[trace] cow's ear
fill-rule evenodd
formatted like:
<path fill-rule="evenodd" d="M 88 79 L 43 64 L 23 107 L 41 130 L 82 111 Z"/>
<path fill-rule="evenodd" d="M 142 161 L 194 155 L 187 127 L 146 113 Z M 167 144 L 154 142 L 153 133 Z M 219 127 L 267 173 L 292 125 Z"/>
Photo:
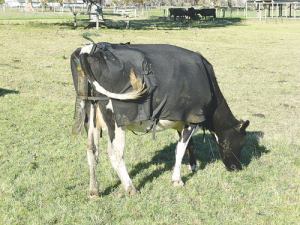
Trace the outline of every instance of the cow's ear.
<path fill-rule="evenodd" d="M 239 127 L 239 129 L 245 131 L 248 126 L 249 126 L 250 122 L 249 120 L 246 121 L 241 123 Z"/>

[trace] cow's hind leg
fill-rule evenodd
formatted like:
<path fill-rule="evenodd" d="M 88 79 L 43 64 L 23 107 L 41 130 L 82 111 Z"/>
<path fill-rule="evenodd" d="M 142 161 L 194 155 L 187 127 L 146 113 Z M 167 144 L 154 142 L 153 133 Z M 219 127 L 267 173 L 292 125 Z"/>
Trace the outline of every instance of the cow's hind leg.
<path fill-rule="evenodd" d="M 89 198 L 91 199 L 100 197 L 99 196 L 99 187 L 97 179 L 97 164 L 98 160 L 99 144 L 99 132 L 100 128 L 95 125 L 96 121 L 94 121 L 95 116 L 95 104 L 88 104 L 87 108 L 88 108 L 87 112 L 88 116 L 88 123 L 86 127 L 88 135 L 88 140 L 87 153 L 88 161 L 90 168 L 90 181 Z"/>
<path fill-rule="evenodd" d="M 172 180 L 174 186 L 183 186 L 184 184 L 181 179 L 181 175 L 180 172 L 182 160 L 186 149 L 191 138 L 193 134 L 197 132 L 199 130 L 199 126 L 194 124 L 189 124 L 191 125 L 188 125 L 182 130 L 179 141 L 176 148 L 176 159 Z"/>
<path fill-rule="evenodd" d="M 137 193 L 136 189 L 135 189 L 127 171 L 124 159 L 125 140 L 126 138 L 126 128 L 124 127 L 118 127 L 116 123 L 114 129 L 109 129 L 108 148 L 108 153 L 111 163 L 112 164 L 120 179 L 127 195 L 136 195 Z M 114 134 L 111 133 L 114 132 Z"/>
<path fill-rule="evenodd" d="M 191 137 L 188 143 L 187 149 L 186 150 L 188 155 L 189 161 L 190 170 L 193 172 L 197 172 L 199 169 L 197 165 L 196 160 L 194 154 L 194 147 L 193 138 Z"/>

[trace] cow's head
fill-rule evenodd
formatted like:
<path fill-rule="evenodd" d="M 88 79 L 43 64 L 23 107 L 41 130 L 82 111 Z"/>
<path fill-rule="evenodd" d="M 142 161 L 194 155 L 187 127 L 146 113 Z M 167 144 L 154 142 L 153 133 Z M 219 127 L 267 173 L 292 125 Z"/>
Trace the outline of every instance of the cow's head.
<path fill-rule="evenodd" d="M 226 102 L 224 100 L 224 104 L 217 109 L 213 119 L 214 121 L 214 126 L 215 132 L 212 132 L 216 141 L 216 145 L 219 152 L 221 158 L 226 167 L 230 171 L 239 170 L 243 169 L 240 161 L 241 151 L 247 140 L 246 129 L 249 125 L 250 122 L 248 120 L 245 122 L 236 120 L 229 109 Z"/>
<path fill-rule="evenodd" d="M 237 170 L 241 170 L 242 166 L 240 161 L 241 151 L 247 140 L 246 132 L 245 130 L 248 125 L 249 125 L 249 121 L 245 121 L 247 122 L 242 122 L 237 125 L 238 126 L 231 127 L 225 130 L 220 131 L 215 133 L 216 145 L 218 150 L 221 158 L 226 167 L 226 169 L 230 171 Z"/>

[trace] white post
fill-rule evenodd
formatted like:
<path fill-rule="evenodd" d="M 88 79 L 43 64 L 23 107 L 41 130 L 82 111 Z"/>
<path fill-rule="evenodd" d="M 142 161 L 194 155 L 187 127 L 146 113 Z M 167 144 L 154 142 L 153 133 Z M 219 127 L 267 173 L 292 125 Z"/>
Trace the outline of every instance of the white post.
<path fill-rule="evenodd" d="M 137 16 L 137 9 L 135 9 L 135 19 Z"/>
<path fill-rule="evenodd" d="M 99 30 L 99 16 L 97 12 L 96 21 L 96 29 Z"/>
<path fill-rule="evenodd" d="M 267 9 L 265 9 L 265 20 L 267 17 Z"/>
<path fill-rule="evenodd" d="M 127 15 L 126 20 L 126 29 L 127 31 L 130 27 L 129 22 L 129 17 Z"/>
<path fill-rule="evenodd" d="M 259 19 L 261 22 L 262 18 L 261 19 L 262 16 L 262 12 L 263 11 L 259 10 Z"/>

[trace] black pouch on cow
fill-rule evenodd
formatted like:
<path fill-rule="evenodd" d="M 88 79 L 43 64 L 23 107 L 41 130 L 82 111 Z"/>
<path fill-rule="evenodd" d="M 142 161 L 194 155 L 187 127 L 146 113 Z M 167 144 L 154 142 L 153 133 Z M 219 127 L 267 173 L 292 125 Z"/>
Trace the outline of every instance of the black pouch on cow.
<path fill-rule="evenodd" d="M 88 95 L 88 82 L 87 78 L 84 74 L 83 70 L 81 68 L 80 63 L 78 60 L 77 69 L 78 80 L 77 89 L 77 95 L 75 105 L 75 109 L 74 120 L 75 118 L 74 124 L 72 128 L 72 134 L 76 136 L 82 136 L 84 133 L 84 125 L 86 113 L 86 102 Z"/>

